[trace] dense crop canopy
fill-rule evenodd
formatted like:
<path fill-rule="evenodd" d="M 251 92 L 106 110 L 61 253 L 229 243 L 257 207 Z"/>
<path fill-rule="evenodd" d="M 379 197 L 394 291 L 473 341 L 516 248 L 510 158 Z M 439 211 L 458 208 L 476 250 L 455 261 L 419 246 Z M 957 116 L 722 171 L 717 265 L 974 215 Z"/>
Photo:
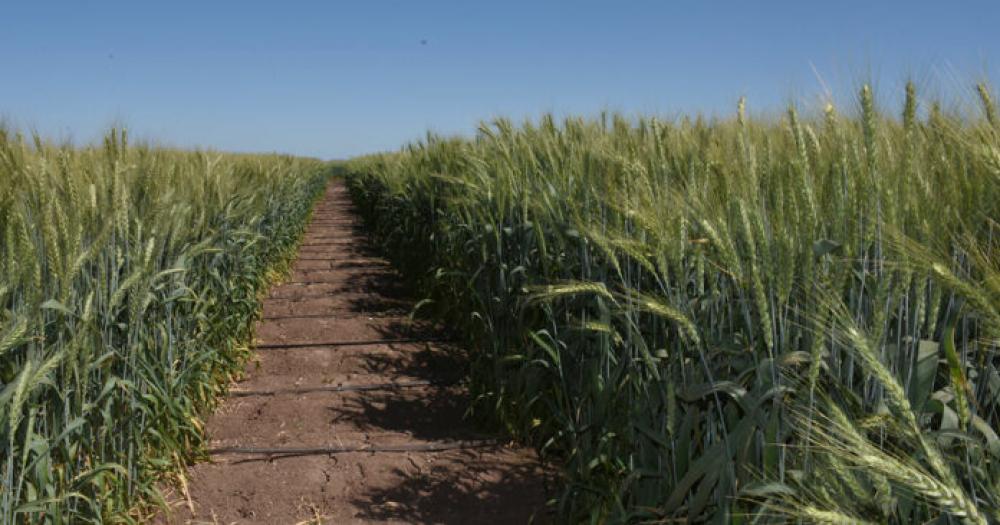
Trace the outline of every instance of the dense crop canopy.
<path fill-rule="evenodd" d="M 199 415 L 246 356 L 245 346 L 259 309 L 258 295 L 291 255 L 326 176 L 320 162 L 275 156 L 239 156 L 128 145 L 124 134 L 110 133 L 101 147 L 79 149 L 26 142 L 0 128 L 0 523 L 65 523 L 142 520 L 135 507 L 142 497 L 154 497 L 157 474 L 175 471 L 199 449 L 202 438 Z"/>
<path fill-rule="evenodd" d="M 815 118 L 804 118 L 793 108 L 777 120 L 749 119 L 741 102 L 736 119 L 721 121 L 604 117 L 594 120 L 545 118 L 518 128 L 503 119 L 484 126 L 473 140 L 430 137 L 399 152 L 355 161 L 349 182 L 376 239 L 470 343 L 477 414 L 489 414 L 563 464 L 565 478 L 557 509 L 566 521 L 718 520 L 727 521 L 803 519 L 812 522 L 925 522 L 942 514 L 967 523 L 1000 520 L 1000 236 L 1000 127 L 987 89 L 979 90 L 987 118 L 948 115 L 936 105 L 922 108 L 911 86 L 901 120 L 878 113 L 869 88 L 860 91 L 858 117 L 841 116 L 832 106 Z"/>

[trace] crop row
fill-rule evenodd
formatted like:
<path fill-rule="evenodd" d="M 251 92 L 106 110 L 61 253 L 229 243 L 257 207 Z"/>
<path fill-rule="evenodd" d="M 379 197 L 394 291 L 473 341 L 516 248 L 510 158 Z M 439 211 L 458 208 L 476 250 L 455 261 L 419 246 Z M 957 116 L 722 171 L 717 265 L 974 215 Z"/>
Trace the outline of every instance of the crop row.
<path fill-rule="evenodd" d="M 981 85 L 977 110 L 957 114 L 920 98 L 910 85 L 898 118 L 879 111 L 868 86 L 860 91 L 856 111 L 842 115 L 833 106 L 806 118 L 793 106 L 782 118 L 749 118 L 741 101 L 735 118 L 658 120 L 605 115 L 592 119 L 546 117 L 517 127 L 505 119 L 482 125 L 474 139 L 429 137 L 394 153 L 354 160 L 347 180 L 377 243 L 428 298 L 422 303 L 468 340 L 475 413 L 500 424 L 562 466 L 563 481 L 555 509 L 566 522 L 800 520 L 831 523 L 923 523 L 940 516 L 969 523 L 1000 519 L 1000 227 L 1000 123 L 989 91 Z"/>
<path fill-rule="evenodd" d="M 259 314 L 259 294 L 286 266 L 327 175 L 319 162 L 275 156 L 240 156 L 129 145 L 125 133 L 111 132 L 100 147 L 77 148 L 27 140 L 0 128 L 0 523 L 66 523 L 143 521 L 147 516 L 141 505 L 161 499 L 156 481 L 174 475 L 202 449 L 201 415 L 245 359 L 253 322 Z"/>

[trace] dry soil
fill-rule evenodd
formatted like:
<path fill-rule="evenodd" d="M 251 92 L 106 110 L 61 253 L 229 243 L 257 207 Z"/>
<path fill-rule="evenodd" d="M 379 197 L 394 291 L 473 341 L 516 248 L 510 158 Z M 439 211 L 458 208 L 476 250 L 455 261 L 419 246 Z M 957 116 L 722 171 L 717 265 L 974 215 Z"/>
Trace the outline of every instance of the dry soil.
<path fill-rule="evenodd" d="M 195 523 L 424 523 L 473 524 L 545 522 L 545 472 L 532 452 L 480 434 L 462 418 L 469 399 L 459 384 L 461 366 L 435 329 L 406 319 L 412 305 L 389 264 L 370 251 L 342 182 L 333 181 L 315 211 L 289 279 L 271 289 L 257 333 L 256 359 L 207 423 L 212 450 L 211 461 L 192 466 L 187 473 L 187 495 L 179 487 L 168 490 L 172 511 L 157 520 L 168 524 Z M 237 452 L 250 448 L 270 450 L 262 453 Z M 352 450 L 368 447 L 374 450 L 331 452 L 337 448 Z"/>

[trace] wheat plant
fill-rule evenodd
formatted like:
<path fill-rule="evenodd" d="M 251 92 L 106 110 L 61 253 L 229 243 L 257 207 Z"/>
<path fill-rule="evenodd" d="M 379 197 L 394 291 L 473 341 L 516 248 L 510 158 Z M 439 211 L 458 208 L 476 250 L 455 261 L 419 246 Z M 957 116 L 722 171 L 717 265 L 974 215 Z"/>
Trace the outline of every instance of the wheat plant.
<path fill-rule="evenodd" d="M 502 119 L 486 124 L 470 139 L 429 136 L 396 152 L 356 159 L 347 181 L 376 241 L 427 299 L 425 307 L 466 337 L 475 399 L 473 413 L 505 428 L 561 466 L 563 480 L 554 510 L 567 522 L 924 522 L 938 518 L 977 523 L 1000 520 L 1000 336 L 1000 238 L 1000 130 L 990 89 L 979 85 L 980 111 L 955 114 L 922 99 L 910 84 L 898 118 L 880 109 L 869 86 L 859 90 L 856 106 L 840 112 L 832 104 L 816 115 L 793 106 L 780 118 L 750 117 L 742 99 L 732 119 L 625 117 L 605 113 L 594 119 L 545 117 L 519 126 Z"/>
<path fill-rule="evenodd" d="M 184 463 L 198 455 L 204 438 L 200 419 L 228 378 L 240 368 L 259 308 L 259 295 L 289 261 L 327 173 L 321 162 L 276 156 L 226 155 L 207 151 L 186 152 L 129 143 L 125 131 L 112 130 L 100 146 L 79 148 L 48 143 L 36 136 L 28 140 L 13 131 L 0 128 L 0 523 L 67 523 L 144 522 L 148 506 L 160 500 L 156 482 L 179 472 Z"/>

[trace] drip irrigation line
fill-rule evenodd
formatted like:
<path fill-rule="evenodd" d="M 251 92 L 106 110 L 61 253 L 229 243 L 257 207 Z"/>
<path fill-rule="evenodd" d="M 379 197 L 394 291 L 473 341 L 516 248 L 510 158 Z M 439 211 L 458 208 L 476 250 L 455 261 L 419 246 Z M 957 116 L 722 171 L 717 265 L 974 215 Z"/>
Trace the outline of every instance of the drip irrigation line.
<path fill-rule="evenodd" d="M 389 391 L 426 386 L 444 387 L 453 386 L 459 383 L 453 382 L 422 380 L 367 384 L 361 384 L 330 386 L 320 386 L 296 388 L 265 389 L 257 390 L 230 390 L 229 395 L 236 397 L 273 396 L 284 394 L 299 394 L 319 392 L 356 392 L 379 391 Z"/>
<path fill-rule="evenodd" d="M 266 316 L 261 318 L 261 320 L 280 320 L 303 319 L 317 319 L 340 320 L 345 321 L 349 320 L 366 319 L 378 320 L 395 319 L 404 320 L 409 318 L 405 315 L 396 315 L 379 313 L 371 314 L 359 314 L 348 316 L 340 315 L 336 314 L 308 314 L 296 315 L 274 316 Z"/>
<path fill-rule="evenodd" d="M 273 301 L 282 301 L 299 302 L 307 300 L 316 299 L 328 299 L 334 296 L 332 290 L 330 294 L 305 295 L 303 296 L 285 296 L 269 297 L 268 300 Z"/>
<path fill-rule="evenodd" d="M 279 283 L 277 286 L 293 285 L 298 286 L 306 286 L 314 284 L 327 284 L 335 286 L 342 286 L 341 284 L 329 281 L 290 281 L 283 283 Z M 337 258 L 333 260 L 338 260 Z"/>
<path fill-rule="evenodd" d="M 371 294 L 359 291 L 345 291 L 335 289 L 322 293 L 303 295 L 272 295 L 266 298 L 267 301 L 285 301 L 294 303 L 315 299 L 328 299 L 341 298 L 346 295 L 354 296 L 371 297 Z M 377 303 L 389 305 L 405 306 L 411 304 L 407 301 L 400 298 L 390 298 L 377 296 L 374 300 L 368 301 L 370 304 Z M 335 286 L 340 286 L 333 283 L 322 281 L 301 281 L 297 282 L 285 283 L 282 285 L 309 286 L 328 284 Z M 355 302 L 367 302 L 363 299 L 359 299 L 356 297 L 348 300 Z"/>
<path fill-rule="evenodd" d="M 387 272 L 380 274 L 375 273 L 373 274 L 369 274 L 355 275 L 353 280 L 358 281 L 365 279 L 386 279 L 396 276 Z M 294 271 L 307 274 L 310 273 L 340 271 L 350 270 L 348 268 L 301 268 Z M 330 284 L 337 284 L 336 282 L 330 281 L 323 281 Z"/>
<path fill-rule="evenodd" d="M 316 261 L 339 262 L 343 263 L 346 259 L 341 258 L 317 257 L 309 258 L 304 257 L 300 257 L 295 260 L 300 261 Z M 356 267 L 391 267 L 391 264 L 387 262 L 379 262 L 377 263 L 368 263 L 360 264 Z"/>
<path fill-rule="evenodd" d="M 313 245 L 320 246 L 324 245 L 314 241 L 331 241 L 329 240 L 345 241 L 342 243 L 363 244 L 367 242 L 367 238 L 358 238 L 355 236 L 344 235 L 335 237 L 327 235 L 322 238 L 303 238 L 302 241 L 299 245 L 299 247 L 308 247 Z"/>
<path fill-rule="evenodd" d="M 354 294 L 360 294 L 363 292 L 340 292 L 335 290 L 331 290 L 330 293 L 324 294 L 293 296 L 285 296 L 269 297 L 268 300 L 275 301 L 279 300 L 284 301 L 299 302 L 314 299 L 327 299 L 334 298 L 340 294 L 345 294 L 349 293 Z M 401 300 L 397 300 L 398 302 L 402 302 Z"/>
<path fill-rule="evenodd" d="M 342 236 L 319 236 L 309 239 L 304 240 L 311 241 L 342 241 L 363 242 L 367 242 L 367 237 L 359 235 Z"/>
<path fill-rule="evenodd" d="M 393 265 L 387 262 L 383 262 L 377 257 L 356 257 L 312 257 L 308 259 L 303 258 L 298 260 L 320 260 L 333 263 L 352 263 L 360 259 L 368 259 L 369 262 L 363 263 L 365 266 L 370 266 L 375 267 L 384 266 L 389 269 Z M 306 255 L 323 255 L 320 253 L 310 253 Z M 300 271 L 308 270 L 308 268 L 305 269 Z"/>
<path fill-rule="evenodd" d="M 287 282 L 281 283 L 277 286 L 292 285 L 312 285 L 325 284 L 337 286 L 342 286 L 341 284 L 329 281 L 291 281 Z"/>
<path fill-rule="evenodd" d="M 269 455 L 280 456 L 295 456 L 333 454 L 360 452 L 383 453 L 418 452 L 428 452 L 480 448 L 500 445 L 502 441 L 495 440 L 481 440 L 431 443 L 409 443 L 397 445 L 365 445 L 343 446 L 298 448 L 296 447 L 220 447 L 207 450 L 210 455 L 237 454 Z"/>
<path fill-rule="evenodd" d="M 259 350 L 322 347 L 362 346 L 373 345 L 403 344 L 422 343 L 448 343 L 453 341 L 443 338 L 398 338 L 394 339 L 359 340 L 351 341 L 339 341 L 317 342 L 295 343 L 267 344 L 256 345 L 255 348 Z"/>

